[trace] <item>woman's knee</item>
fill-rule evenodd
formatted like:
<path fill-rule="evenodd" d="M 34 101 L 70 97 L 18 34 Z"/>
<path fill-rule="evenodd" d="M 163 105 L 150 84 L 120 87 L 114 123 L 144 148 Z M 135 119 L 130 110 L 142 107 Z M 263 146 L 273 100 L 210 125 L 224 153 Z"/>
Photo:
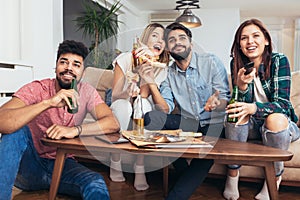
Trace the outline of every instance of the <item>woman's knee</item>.
<path fill-rule="evenodd" d="M 128 116 L 130 117 L 132 113 L 133 110 L 132 107 L 131 103 L 128 100 L 124 99 L 119 99 L 115 101 L 111 104 L 111 108 L 113 112 L 117 118 L 119 117 L 123 117 L 127 115 Z"/>
<path fill-rule="evenodd" d="M 153 110 L 152 104 L 150 102 L 147 98 L 142 98 L 142 102 L 143 108 L 142 108 L 144 113 L 145 113 L 149 112 Z"/>
<path fill-rule="evenodd" d="M 268 116 L 265 121 L 265 127 L 272 132 L 279 132 L 284 130 L 287 129 L 289 123 L 288 120 L 287 116 L 281 113 L 273 113 Z"/>

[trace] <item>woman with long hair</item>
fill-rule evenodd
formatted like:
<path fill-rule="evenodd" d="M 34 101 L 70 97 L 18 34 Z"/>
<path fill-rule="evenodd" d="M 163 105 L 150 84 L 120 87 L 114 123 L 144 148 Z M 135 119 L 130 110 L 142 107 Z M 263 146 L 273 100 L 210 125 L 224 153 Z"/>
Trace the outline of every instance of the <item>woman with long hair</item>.
<path fill-rule="evenodd" d="M 156 23 L 152 23 L 145 28 L 138 42 L 140 46 L 133 52 L 136 58 L 144 58 L 144 61 L 137 66 L 138 69 L 133 69 L 133 65 L 132 52 L 123 53 L 116 58 L 113 63 L 114 69 L 114 77 L 112 91 L 112 103 L 111 107 L 120 124 L 122 130 L 128 130 L 129 128 L 131 118 L 135 102 L 131 101 L 137 96 L 135 95 L 140 94 L 142 98 L 142 109 L 144 113 L 148 112 L 154 109 L 154 105 L 151 97 L 151 93 L 149 89 L 149 81 L 144 80 L 149 72 L 153 75 L 155 80 L 151 83 L 159 87 L 161 82 L 167 77 L 167 65 L 169 61 L 168 53 L 165 50 L 165 42 L 163 37 L 164 33 L 164 27 L 160 24 Z M 138 155 L 134 166 L 135 176 L 134 186 L 137 191 L 147 190 L 149 186 L 146 181 L 144 165 L 144 155 Z M 122 170 L 121 163 L 120 154 L 113 153 L 111 158 L 110 171 L 110 177 L 112 181 L 119 182 L 125 181 Z M 154 61 L 164 65 L 164 67 L 159 67 L 151 66 L 151 61 Z M 154 60 L 153 58 L 158 58 Z"/>
<path fill-rule="evenodd" d="M 263 145 L 288 150 L 290 142 L 297 140 L 299 137 L 299 130 L 296 125 L 297 119 L 290 100 L 291 73 L 288 58 L 284 55 L 280 53 L 273 53 L 272 40 L 269 32 L 261 21 L 257 19 L 251 19 L 242 23 L 237 30 L 231 50 L 232 61 L 231 62 L 231 68 L 232 84 L 238 87 L 238 102 L 227 106 L 228 118 L 238 117 L 238 121 L 235 123 L 226 122 L 225 133 L 226 138 L 239 141 L 245 142 L 249 139 L 260 139 Z M 240 165 L 228 165 L 228 174 L 223 195 L 226 199 L 235 200 L 239 198 L 238 183 Z M 284 168 L 283 162 L 275 162 L 275 168 L 277 184 L 278 189 Z M 266 181 L 263 188 L 255 197 L 255 199 L 269 199 L 269 196 Z M 249 70 L 249 74 L 244 66 L 252 62 L 253 68 Z"/>

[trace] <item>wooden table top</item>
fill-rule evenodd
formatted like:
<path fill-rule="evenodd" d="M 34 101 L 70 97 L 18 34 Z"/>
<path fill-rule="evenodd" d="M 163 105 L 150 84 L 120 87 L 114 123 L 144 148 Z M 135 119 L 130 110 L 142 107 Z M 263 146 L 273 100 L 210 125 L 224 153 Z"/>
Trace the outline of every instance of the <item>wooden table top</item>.
<path fill-rule="evenodd" d="M 205 148 L 155 148 L 150 148 L 138 147 L 130 143 L 114 144 L 109 144 L 99 140 L 95 139 L 95 136 L 83 136 L 79 138 L 55 140 L 44 138 L 42 138 L 42 142 L 46 145 L 51 146 L 58 147 L 69 152 L 79 151 L 100 152 L 117 152 L 122 153 L 122 151 L 138 154 L 144 154 L 156 156 L 171 157 L 200 158 L 220 160 L 256 161 L 260 161 L 264 162 L 269 161 L 289 161 L 294 156 L 291 152 L 258 144 L 239 142 L 221 138 L 207 137 L 203 137 L 203 140 L 213 143 L 213 148 L 203 147 Z"/>

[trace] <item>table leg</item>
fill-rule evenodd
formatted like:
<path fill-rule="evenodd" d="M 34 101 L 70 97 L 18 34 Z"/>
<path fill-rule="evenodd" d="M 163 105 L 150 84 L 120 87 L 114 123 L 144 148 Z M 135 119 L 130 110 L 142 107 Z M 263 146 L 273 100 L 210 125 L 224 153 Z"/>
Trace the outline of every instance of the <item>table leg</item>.
<path fill-rule="evenodd" d="M 277 200 L 279 199 L 278 195 L 278 191 L 277 188 L 275 175 L 274 162 L 267 162 L 267 163 L 264 168 L 265 172 L 266 180 L 268 188 L 269 195 L 271 200 Z"/>
<path fill-rule="evenodd" d="M 55 200 L 55 199 L 59 185 L 60 180 L 64 164 L 66 155 L 66 152 L 65 152 L 59 148 L 57 150 L 56 158 L 53 171 L 52 177 L 49 194 L 49 200 Z"/>
<path fill-rule="evenodd" d="M 167 164 L 168 162 L 168 158 L 163 158 L 164 163 L 163 163 L 165 167 L 163 169 L 163 194 L 165 198 L 168 194 L 168 173 L 169 165 Z"/>

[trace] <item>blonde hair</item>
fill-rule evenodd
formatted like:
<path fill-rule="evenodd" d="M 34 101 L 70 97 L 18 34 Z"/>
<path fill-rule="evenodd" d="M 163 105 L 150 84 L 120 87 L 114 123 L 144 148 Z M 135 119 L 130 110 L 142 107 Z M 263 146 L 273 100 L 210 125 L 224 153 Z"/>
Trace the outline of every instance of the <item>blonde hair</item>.
<path fill-rule="evenodd" d="M 148 41 L 150 36 L 155 29 L 158 28 L 163 28 L 161 29 L 165 30 L 164 26 L 158 23 L 152 23 L 148 25 L 144 30 L 140 37 L 140 41 L 145 44 L 147 44 Z M 159 60 L 157 61 L 164 63 L 168 63 L 169 61 L 169 54 L 167 50 L 166 52 L 165 48 L 162 53 L 159 56 Z"/>

